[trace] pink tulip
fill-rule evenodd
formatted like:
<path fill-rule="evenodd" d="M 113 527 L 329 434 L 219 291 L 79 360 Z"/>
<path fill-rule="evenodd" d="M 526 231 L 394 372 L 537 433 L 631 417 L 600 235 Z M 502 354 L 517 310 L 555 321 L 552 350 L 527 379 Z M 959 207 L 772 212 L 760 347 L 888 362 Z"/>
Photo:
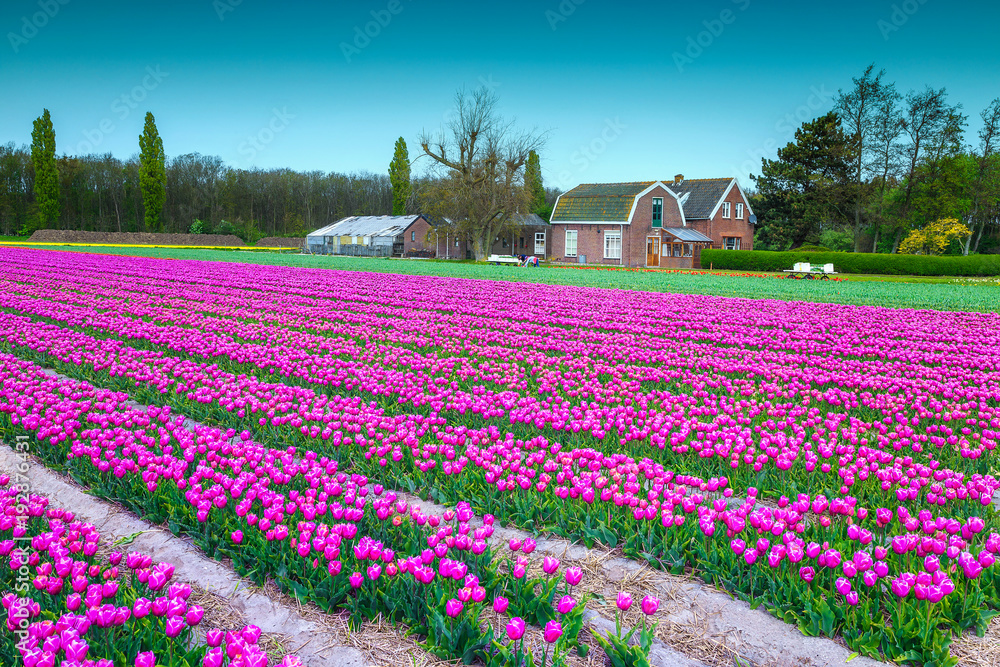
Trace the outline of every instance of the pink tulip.
<path fill-rule="evenodd" d="M 519 617 L 511 618 L 506 625 L 506 634 L 511 641 L 518 641 L 524 634 L 526 629 L 526 625 L 523 619 Z"/>
<path fill-rule="evenodd" d="M 464 607 L 463 602 L 453 598 L 446 602 L 446 613 L 449 617 L 454 618 L 461 614 Z"/>
<path fill-rule="evenodd" d="M 222 648 L 212 648 L 206 652 L 203 661 L 203 667 L 222 667 L 224 661 L 225 655 L 221 649 Z"/>
<path fill-rule="evenodd" d="M 545 625 L 543 633 L 543 638 L 546 643 L 554 643 L 563 635 L 563 630 L 560 622 L 556 620 L 550 620 Z"/>
<path fill-rule="evenodd" d="M 660 600 L 654 596 L 646 595 L 641 602 L 641 607 L 644 614 L 648 616 L 655 614 L 659 607 Z"/>

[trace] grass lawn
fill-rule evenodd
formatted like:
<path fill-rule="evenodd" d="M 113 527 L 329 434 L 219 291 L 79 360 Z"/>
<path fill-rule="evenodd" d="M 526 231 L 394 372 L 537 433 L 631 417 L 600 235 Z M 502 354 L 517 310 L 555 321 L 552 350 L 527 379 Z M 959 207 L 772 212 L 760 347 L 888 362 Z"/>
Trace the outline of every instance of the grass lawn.
<path fill-rule="evenodd" d="M 461 261 L 363 258 L 168 248 L 113 248 L 61 247 L 60 252 L 83 252 L 179 259 L 216 261 L 417 275 L 433 275 L 463 278 L 664 292 L 764 299 L 795 300 L 889 307 L 963 311 L 1000 312 L 1000 278 L 970 278 L 852 275 L 841 276 L 844 281 L 796 280 L 787 278 L 782 274 L 753 273 L 730 271 L 671 271 L 565 266 L 546 266 L 531 268 L 492 265 Z"/>

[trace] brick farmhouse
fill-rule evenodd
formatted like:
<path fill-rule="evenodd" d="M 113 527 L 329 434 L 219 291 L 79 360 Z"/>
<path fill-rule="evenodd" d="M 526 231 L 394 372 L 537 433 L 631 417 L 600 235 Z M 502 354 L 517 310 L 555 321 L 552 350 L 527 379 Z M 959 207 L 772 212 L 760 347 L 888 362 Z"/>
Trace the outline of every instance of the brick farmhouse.
<path fill-rule="evenodd" d="M 735 178 L 685 180 L 681 174 L 669 182 L 659 181 L 579 185 L 558 197 L 551 217 L 552 259 L 558 261 L 645 267 L 700 268 L 700 249 L 708 247 L 732 250 L 752 250 L 755 218 L 746 197 Z"/>

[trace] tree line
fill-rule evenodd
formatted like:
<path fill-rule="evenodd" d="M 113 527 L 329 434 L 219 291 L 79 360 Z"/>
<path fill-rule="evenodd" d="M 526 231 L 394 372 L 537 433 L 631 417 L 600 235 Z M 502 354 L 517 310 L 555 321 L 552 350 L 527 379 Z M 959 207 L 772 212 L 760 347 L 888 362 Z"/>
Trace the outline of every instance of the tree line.
<path fill-rule="evenodd" d="M 226 166 L 220 157 L 194 153 L 167 158 L 150 114 L 140 142 L 140 152 L 125 160 L 110 155 L 56 156 L 54 131 L 47 111 L 35 123 L 31 146 L 0 145 L 0 235 L 28 234 L 41 228 L 106 232 L 192 232 L 235 234 L 251 243 L 264 236 L 299 236 L 350 215 L 389 214 L 393 208 L 392 188 L 387 174 L 302 172 L 286 169 L 243 169 Z"/>
<path fill-rule="evenodd" d="M 1000 98 L 996 98 L 979 114 L 983 124 L 976 137 L 967 137 L 968 117 L 961 104 L 950 103 L 946 88 L 915 90 L 902 95 L 873 64 L 854 80 L 852 89 L 839 91 L 833 111 L 803 124 L 774 160 L 764 158 L 752 202 L 759 219 L 755 248 L 782 250 L 818 243 L 834 249 L 861 252 L 896 252 L 901 249 L 944 247 L 946 252 L 973 254 L 985 248 L 984 237 L 1000 229 Z M 913 243 L 913 239 L 940 229 L 949 229 L 955 243 Z"/>
<path fill-rule="evenodd" d="M 34 122 L 31 146 L 0 145 L 0 235 L 26 235 L 40 228 L 108 232 L 233 233 L 251 243 L 264 236 L 300 236 L 351 215 L 430 214 L 453 236 L 470 241 L 479 257 L 485 252 L 494 236 L 519 226 L 527 213 L 536 213 L 548 220 L 558 191 L 543 186 L 538 151 L 544 140 L 533 132 L 522 132 L 496 114 L 496 95 L 485 89 L 456 95 L 457 116 L 440 135 L 420 137 L 422 151 L 437 167 L 423 176 L 411 177 L 411 162 L 404 138 L 397 139 L 387 174 L 303 172 L 286 169 L 242 169 L 226 166 L 221 158 L 194 153 L 167 158 L 152 115 L 147 113 L 138 153 L 125 161 L 110 155 L 57 156 L 55 131 L 48 109 Z"/>

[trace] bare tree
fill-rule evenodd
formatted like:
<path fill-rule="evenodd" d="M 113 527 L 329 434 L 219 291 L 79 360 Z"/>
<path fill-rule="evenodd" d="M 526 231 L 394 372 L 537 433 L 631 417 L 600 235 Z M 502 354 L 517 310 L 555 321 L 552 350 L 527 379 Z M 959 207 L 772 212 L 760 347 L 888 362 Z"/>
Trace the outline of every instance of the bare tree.
<path fill-rule="evenodd" d="M 914 186 L 918 177 L 918 167 L 926 158 L 929 151 L 938 145 L 958 107 L 951 107 L 946 103 L 947 94 L 944 88 L 938 90 L 928 87 L 922 92 L 911 91 L 906 96 L 904 108 L 902 128 L 909 140 L 904 149 L 907 165 L 907 181 L 901 204 L 900 217 L 901 222 L 908 220 Z M 895 252 L 905 230 L 902 223 L 896 232 L 892 251 Z"/>
<path fill-rule="evenodd" d="M 859 253 L 864 210 L 872 190 L 872 181 L 868 177 L 867 169 L 873 162 L 872 155 L 875 149 L 875 136 L 878 129 L 878 119 L 880 103 L 888 93 L 888 87 L 881 82 L 885 74 L 884 68 L 874 74 L 874 64 L 870 64 L 860 78 L 853 78 L 854 88 L 846 93 L 840 90 L 835 106 L 845 132 L 851 140 L 855 152 L 852 163 L 853 181 L 852 182 L 854 251 Z"/>
<path fill-rule="evenodd" d="M 903 119 L 899 104 L 902 97 L 896 90 L 894 84 L 887 84 L 884 89 L 875 113 L 872 147 L 872 161 L 871 170 L 878 187 L 877 205 L 874 214 L 874 230 L 872 252 L 877 252 L 880 225 L 885 221 L 885 200 L 888 189 L 898 181 L 902 166 L 902 147 L 898 142 L 903 130 Z"/>
<path fill-rule="evenodd" d="M 476 260 L 485 259 L 495 238 L 517 222 L 518 215 L 528 213 L 530 206 L 524 184 L 524 167 L 531 151 L 538 151 L 544 143 L 544 137 L 534 131 L 523 131 L 516 128 L 514 121 L 501 117 L 497 109 L 499 97 L 486 86 L 471 93 L 461 90 L 456 94 L 456 108 L 452 120 L 435 136 L 424 131 L 419 140 L 422 150 L 444 174 L 435 182 L 441 189 L 429 198 L 438 208 L 430 213 L 451 219 L 460 234 L 472 243 Z"/>
<path fill-rule="evenodd" d="M 977 162 L 977 174 L 973 189 L 973 209 L 971 215 L 973 234 L 966 239 L 964 253 L 977 252 L 987 222 L 997 224 L 1000 214 L 997 207 L 1000 202 L 1000 193 L 997 188 L 1000 184 L 1000 154 L 997 149 L 997 145 L 1000 141 L 1000 98 L 995 98 L 980 115 L 983 121 L 983 126 L 979 132 L 980 144 L 978 153 L 974 154 Z"/>

